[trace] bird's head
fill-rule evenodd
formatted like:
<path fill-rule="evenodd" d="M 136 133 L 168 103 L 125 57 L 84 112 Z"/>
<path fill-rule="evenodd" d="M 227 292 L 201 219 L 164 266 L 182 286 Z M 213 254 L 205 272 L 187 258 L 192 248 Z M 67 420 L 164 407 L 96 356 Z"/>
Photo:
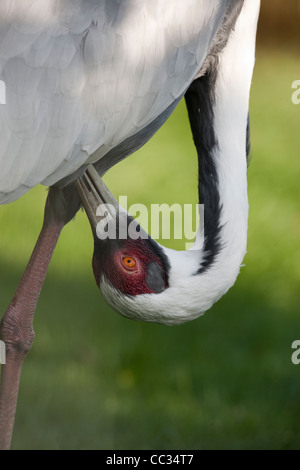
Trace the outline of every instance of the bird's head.
<path fill-rule="evenodd" d="M 93 269 L 96 282 L 104 298 L 113 309 L 125 316 L 133 319 L 168 324 L 179 324 L 198 317 L 214 303 L 228 288 L 227 283 L 220 283 L 217 276 L 199 283 L 199 270 L 202 254 L 201 250 L 175 251 L 162 246 L 149 236 L 135 220 L 122 208 L 108 189 L 94 168 L 90 167 L 78 182 L 77 188 L 91 225 L 94 237 Z"/>
<path fill-rule="evenodd" d="M 93 267 L 94 274 L 97 284 L 100 288 L 104 278 L 121 293 L 128 296 L 135 296 L 143 294 L 159 294 L 168 288 L 168 259 L 156 243 L 152 240 L 139 238 L 134 240 L 130 239 L 112 239 L 101 240 L 96 236 L 94 242 Z M 128 216 L 130 223 L 132 222 Z"/>

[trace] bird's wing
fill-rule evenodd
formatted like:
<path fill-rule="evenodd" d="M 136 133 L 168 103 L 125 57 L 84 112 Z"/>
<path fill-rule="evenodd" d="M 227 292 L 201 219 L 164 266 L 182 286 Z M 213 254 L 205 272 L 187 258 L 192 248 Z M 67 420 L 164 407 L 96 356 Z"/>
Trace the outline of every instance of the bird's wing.
<path fill-rule="evenodd" d="M 83 0 L 0 0 L 0 75 L 3 104 L 0 104 L 0 202 L 5 203 L 17 198 L 30 188 L 39 183 L 50 185 L 73 173 L 85 163 L 99 159 L 127 138 L 136 134 L 154 120 L 184 92 L 201 67 L 228 7 L 234 0 Z"/>

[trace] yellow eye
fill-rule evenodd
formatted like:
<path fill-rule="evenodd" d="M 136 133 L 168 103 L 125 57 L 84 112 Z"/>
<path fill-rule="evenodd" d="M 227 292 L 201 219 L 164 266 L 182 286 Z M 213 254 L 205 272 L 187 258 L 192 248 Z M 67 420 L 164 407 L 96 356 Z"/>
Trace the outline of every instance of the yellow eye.
<path fill-rule="evenodd" d="M 122 258 L 122 261 L 125 267 L 130 268 L 134 268 L 136 266 L 136 262 L 134 258 L 129 256 L 126 256 Z"/>

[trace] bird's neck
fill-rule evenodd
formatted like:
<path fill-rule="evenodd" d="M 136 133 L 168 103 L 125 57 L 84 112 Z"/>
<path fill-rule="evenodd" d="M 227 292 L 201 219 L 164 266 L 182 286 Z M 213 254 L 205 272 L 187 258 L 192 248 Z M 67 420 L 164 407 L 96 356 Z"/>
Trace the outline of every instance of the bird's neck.
<path fill-rule="evenodd" d="M 199 195 L 200 203 L 204 204 L 204 243 L 202 248 L 196 245 L 193 249 L 182 252 L 165 249 L 169 261 L 168 272 L 169 288 L 158 294 L 140 295 L 130 298 L 126 296 L 118 297 L 114 296 L 110 284 L 104 283 L 101 289 L 104 295 L 120 312 L 129 317 L 168 324 L 177 324 L 196 318 L 211 307 L 234 283 L 246 251 L 248 208 L 246 170 L 246 145 L 249 91 L 254 62 L 255 38 L 259 0 L 244 0 L 241 13 L 223 49 L 220 53 L 218 39 L 215 44 L 216 48 L 206 62 L 206 67 L 187 92 L 186 100 L 193 134 L 199 157 Z M 232 1 L 232 5 L 239 4 Z"/>
<path fill-rule="evenodd" d="M 246 252 L 248 211 L 247 186 L 247 160 L 246 156 L 249 100 L 249 93 L 254 62 L 255 36 L 257 17 L 257 2 L 247 1 L 228 40 L 227 44 L 218 56 L 212 56 L 210 65 L 202 76 L 193 82 L 186 95 L 186 101 L 193 135 L 198 154 L 199 166 L 199 200 L 204 206 L 204 241 L 201 250 L 196 241 L 194 248 L 198 250 L 194 255 L 198 262 L 197 271 L 190 276 L 191 289 L 200 289 L 203 303 L 202 312 L 207 309 L 233 285 L 240 270 L 240 267 Z M 195 269 L 194 263 L 190 263 L 191 269 Z M 191 256 L 193 250 L 185 256 Z"/>

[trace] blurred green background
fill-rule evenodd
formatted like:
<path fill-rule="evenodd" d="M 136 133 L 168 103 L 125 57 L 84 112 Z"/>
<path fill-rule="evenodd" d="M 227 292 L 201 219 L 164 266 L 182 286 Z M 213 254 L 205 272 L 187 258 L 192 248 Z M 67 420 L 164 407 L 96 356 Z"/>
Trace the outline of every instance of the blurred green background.
<path fill-rule="evenodd" d="M 292 82 L 300 77 L 299 46 L 299 1 L 263 2 L 258 39 L 257 59 L 251 94 L 251 118 L 252 158 L 248 176 L 250 210 L 248 248 L 244 267 L 234 287 L 206 314 L 193 322 L 175 327 L 133 322 L 114 313 L 103 301 L 95 284 L 91 268 L 92 238 L 86 217 L 82 212 L 64 229 L 53 258 L 38 306 L 34 323 L 36 338 L 33 348 L 24 364 L 12 448 L 19 449 L 300 449 L 300 367 L 291 363 L 292 342 L 300 337 L 300 251 L 299 247 L 300 221 L 299 183 L 300 175 L 299 141 L 300 105 L 291 104 Z M 139 152 L 112 170 L 105 179 L 116 196 L 127 194 L 129 203 L 197 202 L 197 162 L 183 102 L 160 132 Z M 5 310 L 29 257 L 41 225 L 46 189 L 38 186 L 12 205 L 0 207 L 0 310 Z M 285 11 L 295 7 L 286 25 Z M 168 246 L 183 248 L 176 240 Z"/>

